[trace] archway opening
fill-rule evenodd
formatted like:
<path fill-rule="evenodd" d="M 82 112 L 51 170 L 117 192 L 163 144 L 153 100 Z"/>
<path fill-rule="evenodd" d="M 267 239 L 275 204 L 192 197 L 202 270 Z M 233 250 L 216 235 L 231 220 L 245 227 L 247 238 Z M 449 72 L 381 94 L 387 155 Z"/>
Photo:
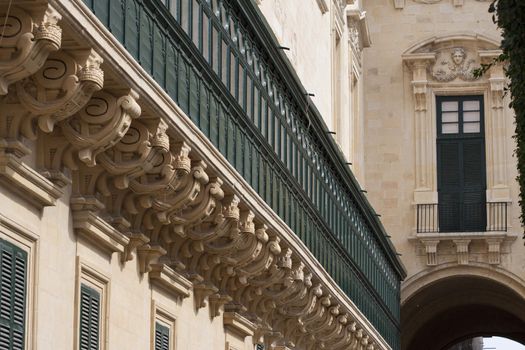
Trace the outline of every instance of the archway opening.
<path fill-rule="evenodd" d="M 501 337 L 475 337 L 470 339 L 464 340 L 458 343 L 447 349 L 448 350 L 525 350 L 525 346 L 519 343 L 509 339 Z"/>
<path fill-rule="evenodd" d="M 438 280 L 423 287 L 416 292 L 403 303 L 401 311 L 402 337 L 402 350 L 445 350 L 460 342 L 474 337 L 485 336 L 501 336 L 525 344 L 525 299 L 508 287 L 491 279 L 478 276 L 460 276 L 456 275 Z"/>

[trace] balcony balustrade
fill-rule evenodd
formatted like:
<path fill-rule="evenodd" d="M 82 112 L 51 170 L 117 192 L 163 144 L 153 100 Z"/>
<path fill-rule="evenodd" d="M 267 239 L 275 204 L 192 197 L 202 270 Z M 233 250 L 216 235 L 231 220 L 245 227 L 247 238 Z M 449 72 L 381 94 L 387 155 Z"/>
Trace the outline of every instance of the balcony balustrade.
<path fill-rule="evenodd" d="M 507 232 L 508 228 L 508 221 L 507 202 L 490 202 L 484 203 L 465 204 L 455 203 L 443 205 L 438 203 L 428 204 L 418 204 L 416 218 L 416 233 L 460 232 Z"/>
<path fill-rule="evenodd" d="M 319 114 L 282 52 L 254 2 L 246 0 L 83 0 L 100 21 L 192 120 L 247 182 L 301 239 L 332 277 L 394 349 L 399 349 L 400 295 L 400 282 L 405 273 L 381 224 L 331 137 Z"/>
<path fill-rule="evenodd" d="M 471 243 L 476 242 L 479 255 L 480 243 L 486 247 L 481 259 L 492 265 L 497 265 L 501 263 L 501 255 L 504 245 L 516 239 L 517 235 L 509 233 L 508 218 L 508 202 L 489 202 L 469 204 L 452 203 L 440 204 L 436 203 L 428 204 L 417 204 L 416 211 L 416 235 L 410 238 L 423 246 L 427 259 L 426 264 L 430 266 L 439 265 L 440 243 L 444 241 L 451 241 L 456 247 L 457 263 L 462 264 L 470 264 Z M 444 251 L 445 256 L 451 252 Z"/>

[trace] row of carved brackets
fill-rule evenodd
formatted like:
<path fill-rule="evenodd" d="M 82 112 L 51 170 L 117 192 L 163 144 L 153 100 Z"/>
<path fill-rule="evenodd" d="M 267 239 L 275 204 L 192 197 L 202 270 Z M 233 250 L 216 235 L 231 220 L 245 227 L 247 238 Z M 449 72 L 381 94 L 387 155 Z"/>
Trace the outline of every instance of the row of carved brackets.
<path fill-rule="evenodd" d="M 141 273 L 148 274 L 150 281 L 182 299 L 193 294 L 196 310 L 209 305 L 211 317 L 219 316 L 223 310 L 241 315 L 254 324 L 254 341 L 263 340 L 268 347 L 277 346 L 299 349 L 380 349 L 376 339 L 338 299 L 337 295 L 327 287 L 281 238 L 281 234 L 269 228 L 263 217 L 256 217 L 247 204 L 191 149 L 191 145 L 169 129 L 165 121 L 148 113 L 148 107 L 138 104 L 139 94 L 123 84 L 104 76 L 103 61 L 95 49 L 69 43 L 71 39 L 62 37 L 62 28 L 68 24 L 54 8 L 40 1 L 25 1 L 11 7 L 7 17 L 5 2 L 1 0 L 2 20 L 9 24 L 0 49 L 0 101 L 2 113 L 0 120 L 0 178 L 38 207 L 53 205 L 63 194 L 64 186 L 71 186 L 70 204 L 75 232 L 109 254 L 119 253 L 123 264 L 137 256 Z"/>
<path fill-rule="evenodd" d="M 437 234 L 418 234 L 411 239 L 421 244 L 424 248 L 426 256 L 426 266 L 437 266 L 439 263 L 438 259 L 439 251 L 438 247 L 440 242 L 448 241 L 452 241 L 456 249 L 457 263 L 461 265 L 465 265 L 469 264 L 470 244 L 475 241 L 480 241 L 485 243 L 487 247 L 487 262 L 491 265 L 497 265 L 501 264 L 502 245 L 513 241 L 517 239 L 517 235 L 506 233 L 499 232 L 495 233 L 477 233 Z"/>

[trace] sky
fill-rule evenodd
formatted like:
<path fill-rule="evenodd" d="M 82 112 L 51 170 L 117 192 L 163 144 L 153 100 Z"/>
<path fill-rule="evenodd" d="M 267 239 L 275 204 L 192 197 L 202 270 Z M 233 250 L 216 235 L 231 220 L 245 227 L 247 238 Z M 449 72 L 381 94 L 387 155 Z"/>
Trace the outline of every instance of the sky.
<path fill-rule="evenodd" d="M 491 337 L 489 338 L 484 338 L 483 341 L 484 345 L 483 349 L 486 350 L 525 350 L 525 346 L 511 340 L 505 338 L 497 337 Z"/>

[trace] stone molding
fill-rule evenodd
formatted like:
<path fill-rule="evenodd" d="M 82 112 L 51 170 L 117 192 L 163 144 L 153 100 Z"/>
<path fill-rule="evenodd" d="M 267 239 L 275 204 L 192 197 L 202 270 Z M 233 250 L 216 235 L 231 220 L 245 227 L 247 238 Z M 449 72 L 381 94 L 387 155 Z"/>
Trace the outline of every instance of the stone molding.
<path fill-rule="evenodd" d="M 518 295 L 524 295 L 525 291 L 525 280 L 521 277 L 499 266 L 495 265 L 491 266 L 487 263 L 471 262 L 467 265 L 460 265 L 455 262 L 438 265 L 432 268 L 422 270 L 411 276 L 402 283 L 402 295 L 401 304 L 402 306 L 415 295 L 424 287 L 432 285 L 437 282 L 451 277 L 462 276 L 473 276 L 491 280 L 506 286 Z"/>
<path fill-rule="evenodd" d="M 413 2 L 421 4 L 436 4 L 442 2 L 442 0 L 412 0 Z M 407 0 L 393 0 L 394 2 L 394 7 L 397 9 L 403 9 L 405 6 Z M 458 7 L 459 6 L 463 6 L 465 0 L 446 0 L 451 2 L 454 6 Z M 491 0 L 476 0 L 474 1 L 481 2 L 487 2 Z"/>
<path fill-rule="evenodd" d="M 0 139 L 9 158 L 34 172 L 33 184 L 18 184 L 35 198 L 35 182 L 46 184 L 53 197 L 47 201 L 40 199 L 41 205 L 53 205 L 63 192 L 54 189 L 71 185 L 71 206 L 74 231 L 107 253 L 119 252 L 123 264 L 137 256 L 140 272 L 148 275 L 151 283 L 160 285 L 182 299 L 193 293 L 196 311 L 209 304 L 211 317 L 220 316 L 224 309 L 239 314 L 254 325 L 254 333 L 268 346 L 286 346 L 298 349 L 386 349 L 390 348 L 352 304 L 312 260 L 305 246 L 289 239 L 289 232 L 267 219 L 268 208 L 255 206 L 245 199 L 251 194 L 241 178 L 235 187 L 218 164 L 208 164 L 194 147 L 194 138 L 189 138 L 164 117 L 166 112 L 153 113 L 158 106 L 138 102 L 140 92 L 116 72 L 117 78 L 105 88 L 104 67 L 99 45 L 79 52 L 60 48 L 58 12 L 47 9 L 39 22 L 29 13 L 32 4 L 19 3 L 22 22 L 42 23 L 34 41 L 23 41 L 16 44 L 23 51 L 35 46 L 40 37 L 55 44 L 53 55 L 42 49 L 31 56 L 40 58 L 31 62 L 31 69 L 17 75 L 21 63 L 16 60 L 6 61 L 2 67 L 5 96 L 0 103 L 11 113 L 0 123 Z M 61 11 L 83 9 L 81 2 L 52 2 Z M 37 144 L 35 156 L 40 173 L 33 171 L 26 161 Z M 3 171 L 0 175 L 12 182 L 20 177 L 20 173 Z M 171 117 L 186 123 L 187 117 L 180 113 Z M 90 18 L 86 15 L 81 19 L 89 23 Z M 12 43 L 4 41 L 1 48 Z M 34 143 L 25 147 L 28 139 Z M 64 21 L 72 17 L 69 12 Z"/>

